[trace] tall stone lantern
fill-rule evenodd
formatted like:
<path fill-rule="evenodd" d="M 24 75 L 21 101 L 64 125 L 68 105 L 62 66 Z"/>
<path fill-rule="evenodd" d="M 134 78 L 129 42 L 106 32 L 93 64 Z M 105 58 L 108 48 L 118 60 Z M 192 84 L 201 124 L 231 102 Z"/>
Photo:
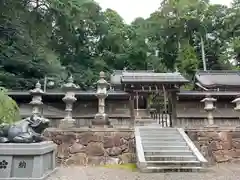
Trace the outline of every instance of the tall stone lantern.
<path fill-rule="evenodd" d="M 38 82 L 37 82 L 34 89 L 30 90 L 29 92 L 32 97 L 32 99 L 30 103 L 28 103 L 32 105 L 32 114 L 34 115 L 41 116 L 42 112 L 41 108 L 42 108 L 43 103 L 42 100 L 42 96 L 44 93 L 42 89 L 41 88 L 41 84 Z"/>
<path fill-rule="evenodd" d="M 235 111 L 240 112 L 240 96 L 239 94 L 236 98 L 237 99 L 235 99 L 231 102 L 236 104 L 236 105 L 234 109 Z"/>
<path fill-rule="evenodd" d="M 64 119 L 61 120 L 59 127 L 62 128 L 71 128 L 75 126 L 75 121 L 72 116 L 73 103 L 77 100 L 75 96 L 75 92 L 74 91 L 79 87 L 73 83 L 74 81 L 72 76 L 70 76 L 67 81 L 67 83 L 62 86 L 62 88 L 65 93 L 65 95 L 63 99 L 62 99 L 65 104 L 66 104 L 65 113 L 66 113 Z"/>
<path fill-rule="evenodd" d="M 104 72 L 100 72 L 100 78 L 97 82 L 97 90 L 96 95 L 98 99 L 98 112 L 95 116 L 95 118 L 92 122 L 92 125 L 95 126 L 106 126 L 107 124 L 108 128 L 110 126 L 110 122 L 108 116 L 105 112 L 105 100 L 108 95 L 107 88 L 109 84 L 108 83 L 104 78 L 105 78 L 105 74 Z"/>
<path fill-rule="evenodd" d="M 210 96 L 212 95 L 208 94 L 207 94 L 205 98 L 202 100 L 200 101 L 206 104 L 205 105 L 204 109 L 208 114 L 208 126 L 213 127 L 214 125 L 213 111 L 217 108 L 214 106 L 214 102 L 216 102 L 216 99 Z"/>
<path fill-rule="evenodd" d="M 234 109 L 235 111 L 240 112 L 240 94 L 238 95 L 237 95 L 236 99 L 233 100 L 232 103 L 236 103 L 236 107 Z"/>

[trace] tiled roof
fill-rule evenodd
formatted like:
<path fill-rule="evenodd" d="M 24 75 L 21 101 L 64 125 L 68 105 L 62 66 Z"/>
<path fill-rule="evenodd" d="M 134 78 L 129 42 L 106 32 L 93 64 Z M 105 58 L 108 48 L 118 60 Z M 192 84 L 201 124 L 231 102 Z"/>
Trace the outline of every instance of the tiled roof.
<path fill-rule="evenodd" d="M 121 79 L 124 72 L 135 73 L 153 73 L 153 70 L 126 70 L 128 71 L 124 70 L 114 70 L 112 74 L 111 73 L 110 82 L 112 85 L 120 85 L 121 83 Z"/>
<path fill-rule="evenodd" d="M 122 75 L 121 82 L 124 83 L 141 82 L 158 83 L 187 83 L 188 81 L 188 80 L 184 78 L 181 74 L 177 72 L 171 73 L 162 73 L 144 72 L 123 72 Z"/>
<path fill-rule="evenodd" d="M 180 96 L 191 96 L 189 97 L 195 96 L 199 96 L 204 97 L 209 94 L 209 95 L 214 96 L 236 96 L 240 94 L 240 92 L 238 91 L 190 91 L 182 90 L 178 93 L 176 93 Z"/>
<path fill-rule="evenodd" d="M 203 86 L 208 88 L 212 88 L 222 86 L 240 86 L 240 72 L 238 71 L 209 71 L 203 72 L 205 71 L 200 71 L 196 73 L 195 77 L 198 82 Z"/>

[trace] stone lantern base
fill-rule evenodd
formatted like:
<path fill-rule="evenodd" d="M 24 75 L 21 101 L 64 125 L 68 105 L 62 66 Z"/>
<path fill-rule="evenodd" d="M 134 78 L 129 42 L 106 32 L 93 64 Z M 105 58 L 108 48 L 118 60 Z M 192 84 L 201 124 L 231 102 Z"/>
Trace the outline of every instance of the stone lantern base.
<path fill-rule="evenodd" d="M 60 121 L 59 128 L 65 129 L 66 128 L 74 128 L 75 126 L 75 120 L 73 119 L 67 118 L 69 119 L 64 118 L 66 119 L 63 119 Z"/>
<path fill-rule="evenodd" d="M 210 125 L 205 125 L 204 128 L 207 128 L 212 129 L 210 128 L 214 129 L 219 128 L 219 126 L 215 124 L 208 124 Z"/>
<path fill-rule="evenodd" d="M 100 114 L 102 113 L 97 113 L 99 114 L 96 114 L 94 119 L 92 121 L 92 126 L 103 127 L 109 127 L 111 126 L 108 115 L 104 113 Z"/>

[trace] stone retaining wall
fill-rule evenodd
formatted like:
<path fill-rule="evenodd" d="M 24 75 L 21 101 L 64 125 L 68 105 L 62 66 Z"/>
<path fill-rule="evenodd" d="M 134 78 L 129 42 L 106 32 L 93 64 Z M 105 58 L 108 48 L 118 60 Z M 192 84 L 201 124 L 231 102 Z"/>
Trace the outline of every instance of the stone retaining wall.
<path fill-rule="evenodd" d="M 135 150 L 135 139 L 133 130 L 129 129 L 123 129 L 109 128 L 103 129 L 95 128 L 91 129 L 87 128 L 78 128 L 65 130 L 61 129 L 50 128 L 45 133 L 45 137 L 50 140 L 52 140 L 58 145 L 57 160 L 58 163 L 64 165 L 100 165 L 111 164 L 132 163 L 136 163 Z M 240 158 L 240 129 L 234 128 L 225 129 L 219 128 L 203 128 L 201 129 L 186 129 L 186 132 L 190 138 L 208 161 L 211 164 L 234 161 L 238 161 Z"/>
<path fill-rule="evenodd" d="M 98 128 L 90 129 L 84 129 L 80 128 L 64 130 L 60 129 L 51 128 L 46 131 L 44 135 L 50 140 L 54 141 L 58 145 L 57 158 L 57 163 L 64 165 L 73 165 L 71 164 L 80 165 L 97 165 L 114 164 L 129 163 L 136 162 L 135 157 L 135 143 L 134 134 L 132 130 L 128 129 L 112 129 L 108 128 L 104 129 L 96 129 Z"/>
<path fill-rule="evenodd" d="M 224 162 L 237 161 L 240 159 L 240 129 L 234 128 L 225 129 L 217 128 L 204 128 L 202 129 L 190 129 L 186 130 L 186 132 L 190 138 L 201 152 L 205 158 L 209 161 L 210 164 L 220 163 Z"/>

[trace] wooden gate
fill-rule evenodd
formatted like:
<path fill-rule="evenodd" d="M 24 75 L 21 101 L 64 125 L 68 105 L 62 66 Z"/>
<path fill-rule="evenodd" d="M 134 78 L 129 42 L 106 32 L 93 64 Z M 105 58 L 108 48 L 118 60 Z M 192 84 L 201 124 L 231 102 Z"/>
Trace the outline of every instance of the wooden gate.
<path fill-rule="evenodd" d="M 163 127 L 172 127 L 172 105 L 168 95 L 164 95 L 163 91 L 162 93 L 158 93 L 153 96 L 152 98 L 152 102 L 151 109 L 152 109 L 151 113 L 151 117 L 158 122 L 158 124 L 162 126 Z"/>

